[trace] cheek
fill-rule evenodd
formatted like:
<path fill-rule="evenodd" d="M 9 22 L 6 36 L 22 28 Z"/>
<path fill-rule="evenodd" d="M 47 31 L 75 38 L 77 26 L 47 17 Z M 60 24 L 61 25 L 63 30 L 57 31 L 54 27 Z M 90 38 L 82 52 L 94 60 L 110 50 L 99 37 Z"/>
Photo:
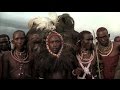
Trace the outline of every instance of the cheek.
<path fill-rule="evenodd" d="M 24 39 L 20 41 L 23 43 L 25 43 L 27 41 Z"/>
<path fill-rule="evenodd" d="M 48 47 L 51 48 L 52 48 L 53 44 L 52 43 L 48 43 Z"/>
<path fill-rule="evenodd" d="M 82 41 L 84 42 L 81 42 L 83 46 L 88 44 L 88 42 L 86 41 Z"/>
<path fill-rule="evenodd" d="M 62 44 L 60 42 L 56 44 L 59 46 Z"/>

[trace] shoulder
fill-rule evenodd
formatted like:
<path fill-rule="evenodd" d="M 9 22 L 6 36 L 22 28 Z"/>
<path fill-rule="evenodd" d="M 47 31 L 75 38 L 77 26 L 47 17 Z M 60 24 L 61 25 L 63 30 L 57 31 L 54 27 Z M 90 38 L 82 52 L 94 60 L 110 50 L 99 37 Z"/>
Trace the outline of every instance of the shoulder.
<path fill-rule="evenodd" d="M 10 56 L 9 58 L 11 52 L 10 51 L 6 51 L 1 55 L 0 59 L 1 57 L 1 60 L 5 62 L 9 60 Z"/>
<path fill-rule="evenodd" d="M 115 42 L 114 40 L 113 45 L 114 47 L 119 48 L 120 48 L 120 42 Z"/>
<path fill-rule="evenodd" d="M 5 56 L 6 56 L 10 55 L 11 51 L 6 51 L 2 54 Z"/>

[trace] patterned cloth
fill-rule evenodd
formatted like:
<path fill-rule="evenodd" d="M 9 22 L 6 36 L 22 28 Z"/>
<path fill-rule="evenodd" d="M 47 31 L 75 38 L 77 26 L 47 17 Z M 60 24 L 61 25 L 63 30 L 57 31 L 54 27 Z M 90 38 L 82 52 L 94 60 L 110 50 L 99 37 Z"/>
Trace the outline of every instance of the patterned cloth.
<path fill-rule="evenodd" d="M 119 57 L 119 55 L 114 55 L 116 56 L 109 56 L 101 57 L 101 58 L 103 65 L 103 73 L 104 79 L 114 79 L 115 71 L 116 67 L 118 63 Z"/>

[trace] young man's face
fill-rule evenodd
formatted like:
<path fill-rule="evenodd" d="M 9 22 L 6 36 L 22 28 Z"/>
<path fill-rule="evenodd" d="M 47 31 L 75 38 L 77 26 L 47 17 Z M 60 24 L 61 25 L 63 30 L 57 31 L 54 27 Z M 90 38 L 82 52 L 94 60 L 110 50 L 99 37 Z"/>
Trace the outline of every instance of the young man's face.
<path fill-rule="evenodd" d="M 93 44 L 93 38 L 92 34 L 84 34 L 84 38 L 82 42 L 82 46 L 87 49 L 89 50 L 92 46 Z"/>
<path fill-rule="evenodd" d="M 109 42 L 109 38 L 110 36 L 106 30 L 102 31 L 101 31 L 97 33 L 97 39 L 100 44 L 104 46 L 108 46 Z"/>
<path fill-rule="evenodd" d="M 55 35 L 56 36 L 51 36 L 48 41 L 49 43 L 49 47 L 52 52 L 56 54 L 58 53 L 62 45 L 62 42 L 59 36 Z"/>
<path fill-rule="evenodd" d="M 0 38 L 0 46 L 1 50 L 6 51 L 9 49 L 9 43 L 10 45 L 8 38 L 9 37 L 4 37 Z"/>
<path fill-rule="evenodd" d="M 26 40 L 25 41 L 25 36 L 23 32 L 18 32 L 14 34 L 13 39 L 13 44 L 14 44 L 16 48 L 21 49 L 22 49 L 24 45 Z"/>
<path fill-rule="evenodd" d="M 117 37 L 113 40 L 116 42 L 120 42 L 120 37 Z"/>

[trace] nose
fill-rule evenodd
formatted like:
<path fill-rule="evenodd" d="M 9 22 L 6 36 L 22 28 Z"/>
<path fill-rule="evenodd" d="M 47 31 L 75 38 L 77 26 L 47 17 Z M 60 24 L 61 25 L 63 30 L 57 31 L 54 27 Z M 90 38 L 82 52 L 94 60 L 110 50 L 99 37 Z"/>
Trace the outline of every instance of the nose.
<path fill-rule="evenodd" d="M 20 39 L 18 39 L 18 43 L 20 44 L 24 43 L 24 40 Z"/>
<path fill-rule="evenodd" d="M 57 43 L 55 42 L 53 42 L 53 47 L 56 47 L 57 45 Z"/>
<path fill-rule="evenodd" d="M 18 39 L 18 43 L 21 43 L 21 39 Z"/>

